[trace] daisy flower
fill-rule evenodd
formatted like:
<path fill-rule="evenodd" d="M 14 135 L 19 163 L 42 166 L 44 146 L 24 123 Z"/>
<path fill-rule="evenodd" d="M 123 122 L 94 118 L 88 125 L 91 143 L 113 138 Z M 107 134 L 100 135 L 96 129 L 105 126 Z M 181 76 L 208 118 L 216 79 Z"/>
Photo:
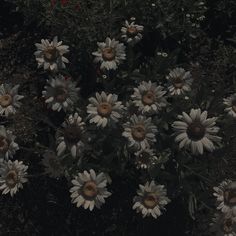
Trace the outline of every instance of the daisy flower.
<path fill-rule="evenodd" d="M 108 192 L 106 187 L 108 182 L 106 177 L 104 173 L 101 172 L 100 174 L 96 175 L 95 171 L 91 168 L 88 173 L 88 171 L 84 171 L 83 173 L 79 173 L 72 181 L 73 186 L 70 190 L 71 193 L 72 203 L 76 204 L 77 207 L 83 206 L 85 210 L 89 208 L 90 211 L 94 210 L 94 206 L 95 206 L 100 209 L 101 205 L 105 203 L 105 198 L 109 197 L 112 193 Z"/>
<path fill-rule="evenodd" d="M 28 166 L 24 165 L 22 161 L 15 160 L 13 163 L 11 160 L 7 160 L 9 161 L 4 161 L 0 163 L 0 189 L 2 192 L 2 194 L 5 194 L 10 193 L 11 197 L 21 188 L 23 188 L 23 184 L 28 181 L 26 176 L 27 174 L 27 172 Z"/>
<path fill-rule="evenodd" d="M 134 203 L 133 208 L 137 213 L 140 212 L 142 213 L 143 217 L 150 216 L 150 215 L 155 218 L 159 217 L 162 213 L 161 210 L 165 210 L 165 206 L 170 202 L 170 200 L 167 196 L 167 192 L 164 186 L 165 185 L 156 185 L 154 181 L 149 182 L 151 183 L 148 182 L 147 181 L 145 185 L 139 185 L 139 189 L 137 192 L 138 196 L 134 196 Z"/>
<path fill-rule="evenodd" d="M 78 94 L 79 88 L 76 88 L 76 83 L 71 81 L 71 79 L 65 79 L 62 75 L 58 75 L 55 79 L 53 78 L 47 81 L 48 83 L 49 84 L 45 86 L 45 91 L 42 92 L 43 96 L 45 99 L 45 103 L 49 104 L 48 105 L 48 108 L 52 108 L 52 110 L 56 111 L 60 111 L 62 108 L 65 112 L 69 110 L 73 107 L 73 106 L 78 100 Z"/>
<path fill-rule="evenodd" d="M 201 109 L 191 109 L 190 113 L 189 115 L 184 112 L 177 117 L 181 120 L 179 121 L 175 121 L 172 125 L 173 129 L 174 127 L 176 137 L 175 140 L 179 145 L 180 150 L 182 147 L 189 148 L 194 155 L 203 154 L 204 149 L 211 152 L 215 150 L 215 144 L 220 144 L 221 138 L 216 135 L 220 129 L 215 126 L 217 118 L 215 117 L 211 118 L 207 118 L 207 111 L 201 112 Z"/>
<path fill-rule="evenodd" d="M 139 112 L 140 110 L 143 114 L 146 113 L 156 113 L 161 110 L 161 109 L 167 105 L 167 102 L 164 96 L 167 93 L 164 91 L 162 86 L 157 86 L 157 84 L 150 81 L 146 82 L 147 81 L 142 81 L 140 85 L 136 88 L 134 88 L 134 93 L 131 97 L 136 107 L 137 105 Z"/>
<path fill-rule="evenodd" d="M 172 70 L 171 70 L 168 76 L 166 77 L 170 84 L 170 85 L 168 88 L 170 92 L 171 95 L 180 95 L 190 91 L 191 89 L 192 82 L 193 82 L 191 74 L 189 71 L 186 71 L 182 68 L 176 68 Z"/>
<path fill-rule="evenodd" d="M 131 116 L 130 121 L 124 124 L 124 131 L 122 135 L 127 138 L 129 143 L 129 147 L 132 147 L 137 150 L 149 148 L 151 144 L 155 143 L 156 141 L 155 134 L 157 133 L 157 129 L 155 125 L 152 124 L 152 120 L 151 118 L 147 118 L 143 116 L 134 114 L 134 115 Z"/>
<path fill-rule="evenodd" d="M 68 49 L 69 47 L 65 45 L 62 45 L 62 41 L 58 42 L 58 40 L 57 36 L 55 37 L 51 43 L 48 39 L 43 39 L 42 38 L 41 43 L 36 43 L 35 46 L 37 47 L 37 51 L 34 54 L 38 63 L 38 68 L 43 67 L 45 71 L 46 70 L 56 71 L 59 69 L 64 69 L 65 67 L 65 63 L 69 63 L 68 59 L 63 56 L 66 53 L 70 51 Z"/>
<path fill-rule="evenodd" d="M 18 107 L 19 108 L 21 106 L 21 102 L 18 100 L 20 100 L 25 97 L 21 95 L 18 95 L 18 90 L 20 85 L 15 85 L 13 88 L 11 85 L 7 84 L 3 84 L 1 85 L 0 86 L 0 115 L 4 116 L 5 115 L 7 117 L 12 114 L 15 114 Z"/>
<path fill-rule="evenodd" d="M 225 111 L 231 116 L 234 118 L 236 118 L 236 93 L 231 96 L 227 98 L 225 98 L 223 103 L 225 104 L 223 105 L 226 105 Z"/>
<path fill-rule="evenodd" d="M 144 29 L 144 26 L 138 25 L 133 22 L 129 23 L 126 19 L 125 24 L 125 26 L 121 28 L 122 36 L 121 36 L 124 41 L 130 44 L 135 44 L 141 40 L 143 36 L 142 36 L 141 32 L 142 33 Z"/>
<path fill-rule="evenodd" d="M 84 146 L 84 145 L 81 139 L 85 129 L 85 124 L 86 123 L 82 122 L 82 118 L 76 113 L 74 114 L 69 116 L 69 118 L 62 124 L 63 128 L 63 130 L 59 130 L 56 135 L 57 137 L 57 145 L 58 143 L 57 150 L 57 155 L 59 156 L 63 154 L 66 150 L 69 150 L 74 158 L 80 155 Z"/>
<path fill-rule="evenodd" d="M 122 61 L 126 59 L 125 47 L 123 43 L 120 43 L 114 39 L 111 40 L 108 36 L 105 41 L 105 43 L 103 42 L 97 43 L 98 47 L 98 51 L 92 53 L 95 57 L 94 62 L 97 63 L 101 63 L 100 69 L 112 70 L 116 70 L 118 66 Z"/>
<path fill-rule="evenodd" d="M 14 142 L 15 138 L 16 138 L 12 133 L 12 131 L 8 130 L 3 126 L 0 126 L 0 158 L 4 158 L 8 160 L 8 158 L 12 158 L 16 151 L 20 149 L 19 148 L 18 144 Z"/>
<path fill-rule="evenodd" d="M 124 107 L 121 103 L 121 102 L 117 101 L 118 97 L 116 94 L 108 94 L 108 95 L 104 92 L 100 93 L 102 94 L 96 93 L 96 98 L 94 97 L 89 98 L 90 103 L 87 107 L 88 118 L 90 119 L 90 123 L 95 123 L 98 127 L 100 126 L 104 127 L 108 125 L 108 123 L 112 122 L 116 123 L 122 116 L 122 112 L 123 114 Z"/>

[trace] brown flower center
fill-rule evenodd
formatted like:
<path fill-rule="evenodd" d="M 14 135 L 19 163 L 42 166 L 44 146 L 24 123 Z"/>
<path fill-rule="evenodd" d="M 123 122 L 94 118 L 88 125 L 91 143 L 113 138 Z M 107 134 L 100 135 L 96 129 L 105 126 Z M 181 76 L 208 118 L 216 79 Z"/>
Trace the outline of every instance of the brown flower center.
<path fill-rule="evenodd" d="M 11 105 L 13 100 L 11 95 L 7 94 L 6 95 L 2 95 L 0 98 L 0 104 L 2 107 L 6 107 L 10 105 Z"/>
<path fill-rule="evenodd" d="M 72 124 L 74 125 L 71 125 L 65 128 L 64 135 L 66 141 L 70 144 L 75 144 L 80 141 L 81 137 L 81 131 L 80 127 L 76 126 L 78 125 Z"/>
<path fill-rule="evenodd" d="M 173 82 L 173 86 L 177 89 L 181 89 L 182 88 L 184 84 L 182 79 L 179 77 L 174 79 L 173 78 L 172 84 Z"/>
<path fill-rule="evenodd" d="M 17 184 L 18 178 L 17 172 L 14 170 L 10 170 L 7 174 L 6 179 L 6 181 L 5 179 L 7 186 L 8 184 L 8 187 L 12 188 Z"/>
<path fill-rule="evenodd" d="M 130 27 L 128 27 L 127 30 L 127 35 L 131 37 L 133 37 L 137 35 L 138 33 L 138 31 L 136 27 L 132 26 Z"/>
<path fill-rule="evenodd" d="M 63 87 L 57 87 L 55 90 L 55 100 L 58 102 L 64 102 L 66 100 L 68 93 L 68 91 Z"/>
<path fill-rule="evenodd" d="M 150 162 L 150 156 L 147 152 L 143 152 L 139 154 L 137 158 L 137 161 L 138 163 L 148 165 Z"/>
<path fill-rule="evenodd" d="M 102 103 L 100 103 L 97 108 L 97 110 L 98 114 L 104 117 L 108 117 L 111 113 L 112 111 L 112 107 L 110 103 L 104 102 Z"/>
<path fill-rule="evenodd" d="M 144 140 L 146 135 L 146 131 L 144 125 L 142 124 L 137 124 L 139 125 L 135 125 L 131 130 L 132 136 L 136 141 L 140 141 Z"/>
<path fill-rule="evenodd" d="M 236 204 L 236 189 L 226 189 L 224 192 L 224 201 L 227 205 L 231 206 L 235 206 Z"/>
<path fill-rule="evenodd" d="M 51 46 L 49 47 L 48 48 L 44 50 L 43 55 L 44 53 L 44 59 L 45 57 L 46 61 L 51 62 L 55 61 L 58 57 L 59 55 L 58 50 L 54 47 Z"/>
<path fill-rule="evenodd" d="M 142 97 L 142 101 L 144 105 L 152 105 L 155 101 L 155 96 L 153 92 L 151 91 L 147 91 Z"/>
<path fill-rule="evenodd" d="M 187 130 L 187 134 L 189 138 L 195 141 L 199 140 L 203 138 L 205 134 L 205 127 L 198 121 L 196 121 L 192 123 L 188 126 Z"/>
<path fill-rule="evenodd" d="M 92 199 L 96 197 L 98 193 L 98 191 L 96 183 L 92 181 L 89 181 L 85 183 L 82 189 L 82 193 L 85 198 L 88 199 Z"/>
<path fill-rule="evenodd" d="M 236 113 L 236 99 L 232 101 L 232 108 L 235 113 Z"/>
<path fill-rule="evenodd" d="M 158 204 L 158 200 L 157 196 L 153 193 L 146 193 L 145 197 L 144 195 L 143 203 L 146 208 L 148 208 L 152 209 Z"/>
<path fill-rule="evenodd" d="M 108 48 L 104 48 L 102 51 L 102 56 L 105 61 L 112 61 L 115 57 L 116 54 L 114 49 L 110 47 L 106 47 Z"/>
<path fill-rule="evenodd" d="M 228 218 L 226 219 L 225 219 L 222 225 L 223 231 L 223 232 L 228 233 L 232 232 L 233 228 L 232 229 L 233 222 L 232 224 L 232 219 Z"/>
<path fill-rule="evenodd" d="M 9 145 L 8 140 L 4 137 L 0 136 L 0 152 L 2 153 L 6 153 L 7 149 L 8 151 Z"/>

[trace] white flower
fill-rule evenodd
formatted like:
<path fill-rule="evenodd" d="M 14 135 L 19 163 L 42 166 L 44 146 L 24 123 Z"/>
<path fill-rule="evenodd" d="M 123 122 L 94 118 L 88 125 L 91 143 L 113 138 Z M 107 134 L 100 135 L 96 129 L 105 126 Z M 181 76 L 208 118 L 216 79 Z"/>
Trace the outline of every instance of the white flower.
<path fill-rule="evenodd" d="M 62 45 L 62 41 L 58 42 L 58 40 L 57 36 L 55 37 L 51 43 L 48 39 L 43 39 L 42 38 L 41 43 L 36 43 L 35 46 L 37 47 L 37 51 L 34 54 L 38 63 L 38 68 L 43 67 L 45 71 L 46 70 L 57 71 L 58 69 L 62 69 L 65 68 L 65 63 L 69 63 L 68 59 L 63 56 L 66 53 L 70 51 L 68 49 L 69 47 L 65 45 Z"/>
<path fill-rule="evenodd" d="M 134 88 L 134 93 L 131 97 L 136 107 L 137 105 L 139 112 L 140 110 L 143 114 L 148 113 L 156 113 L 160 111 L 161 109 L 167 105 L 167 102 L 164 96 L 166 92 L 164 91 L 162 86 L 157 86 L 157 84 L 150 81 L 148 82 L 142 81 L 138 87 L 139 88 Z"/>
<path fill-rule="evenodd" d="M 0 115 L 4 115 L 7 117 L 12 114 L 14 114 L 16 113 L 16 109 L 20 107 L 21 106 L 21 102 L 18 100 L 20 100 L 25 96 L 19 95 L 18 94 L 18 90 L 20 85 L 15 85 L 13 88 L 11 85 L 7 84 L 2 84 L 0 87 Z"/>
<path fill-rule="evenodd" d="M 92 169 L 90 169 L 89 172 L 85 171 L 83 173 L 79 173 L 72 181 L 73 186 L 70 190 L 71 193 L 72 203 L 75 203 L 77 207 L 83 206 L 85 210 L 89 208 L 90 212 L 91 211 L 93 210 L 95 205 L 98 208 L 102 207 L 100 206 L 105 203 L 105 198 L 110 197 L 111 193 L 107 191 L 107 179 L 104 173 L 101 172 L 100 174 L 96 175 L 95 171 Z"/>
<path fill-rule="evenodd" d="M 224 213 L 218 214 L 220 213 L 216 213 L 213 219 L 212 218 L 212 223 L 210 224 L 211 228 L 211 232 L 214 232 L 216 236 L 236 236 L 236 223 L 232 217 L 227 217 Z"/>
<path fill-rule="evenodd" d="M 58 178 L 64 175 L 64 168 L 61 163 L 59 158 L 54 151 L 48 151 L 44 153 L 42 163 L 44 165 L 45 169 L 45 173 L 49 175 L 52 178 Z"/>
<path fill-rule="evenodd" d="M 228 114 L 234 118 L 236 118 L 236 93 L 231 96 L 227 98 L 225 98 L 223 103 L 226 105 L 225 111 L 229 113 Z"/>
<path fill-rule="evenodd" d="M 45 96 L 45 103 L 49 104 L 48 105 L 48 108 L 52 108 L 52 110 L 56 111 L 60 111 L 62 108 L 65 112 L 71 109 L 78 99 L 78 94 L 79 88 L 76 88 L 76 83 L 71 81 L 71 79 L 65 79 L 62 75 L 58 75 L 55 79 L 53 78 L 52 78 L 46 82 L 48 82 L 49 86 L 45 85 L 45 91 L 42 92 L 43 96 L 44 98 Z"/>
<path fill-rule="evenodd" d="M 233 183 L 231 180 L 223 180 L 225 181 L 221 182 L 219 186 L 213 188 L 215 192 L 213 194 L 217 199 L 218 205 L 217 209 L 228 215 L 232 215 L 232 214 L 236 216 L 236 184 L 235 180 Z"/>
<path fill-rule="evenodd" d="M 138 196 L 134 196 L 134 202 L 133 209 L 137 212 L 141 212 L 143 216 L 144 217 L 152 215 L 155 219 L 156 218 L 162 214 L 161 210 L 165 210 L 165 206 L 170 202 L 170 199 L 166 196 L 167 192 L 164 186 L 165 185 L 156 185 L 154 181 L 151 181 L 151 183 L 147 182 L 146 183 L 145 185 L 139 185 L 139 189 L 137 192 Z"/>
<path fill-rule="evenodd" d="M 177 117 L 181 120 L 179 121 L 175 121 L 172 125 L 175 131 L 176 138 L 175 139 L 176 142 L 179 143 L 179 147 L 180 149 L 184 147 L 189 148 L 194 155 L 203 154 L 204 149 L 211 152 L 215 150 L 215 144 L 220 144 L 221 138 L 215 135 L 219 132 L 219 127 L 215 126 L 217 118 L 215 117 L 211 118 L 207 118 L 207 111 L 201 112 L 201 109 L 191 109 L 190 113 L 189 115 L 184 112 Z"/>
<path fill-rule="evenodd" d="M 103 128 L 109 124 L 111 122 L 118 122 L 118 120 L 122 117 L 122 113 L 123 113 L 124 107 L 121 103 L 121 102 L 117 101 L 118 96 L 115 94 L 108 94 L 108 95 L 104 92 L 100 93 L 102 94 L 96 93 L 96 98 L 94 97 L 89 98 L 90 103 L 87 107 L 88 118 L 90 119 L 90 123 L 96 123 L 98 127 L 99 126 L 102 126 Z"/>
<path fill-rule="evenodd" d="M 11 160 L 7 160 L 9 161 L 4 161 L 0 163 L 0 190 L 2 191 L 2 195 L 3 194 L 11 193 L 9 194 L 13 197 L 14 194 L 21 188 L 23 188 L 23 183 L 24 183 L 28 181 L 26 176 L 27 174 L 27 172 L 28 166 L 24 165 L 22 161 L 15 160 L 13 163 Z"/>
<path fill-rule="evenodd" d="M 107 37 L 105 43 L 103 42 L 97 43 L 98 47 L 98 51 L 92 53 L 95 57 L 94 62 L 97 63 L 101 63 L 100 69 L 101 68 L 102 69 L 113 70 L 111 69 L 116 70 L 118 66 L 122 61 L 126 59 L 125 47 L 123 43 L 120 43 L 114 39 L 111 40 L 109 37 Z"/>
<path fill-rule="evenodd" d="M 20 149 L 19 148 L 18 144 L 14 142 L 15 138 L 16 138 L 12 133 L 12 131 L 8 130 L 3 126 L 0 126 L 0 158 L 4 158 L 8 160 L 8 158 L 12 158 L 16 151 Z"/>
<path fill-rule="evenodd" d="M 57 155 L 59 156 L 63 154 L 66 150 L 70 150 L 72 157 L 78 157 L 82 152 L 82 150 L 84 146 L 84 144 L 81 139 L 84 132 L 85 124 L 86 123 L 82 122 L 82 118 L 78 115 L 78 113 L 73 114 L 75 115 L 70 115 L 66 121 L 64 122 L 62 126 L 64 127 L 63 130 L 59 130 L 57 133 L 57 145 L 58 143 L 57 150 Z"/>
<path fill-rule="evenodd" d="M 130 147 L 134 147 L 136 150 L 149 148 L 151 144 L 155 143 L 156 141 L 155 134 L 157 133 L 157 129 L 156 126 L 152 124 L 152 120 L 151 118 L 147 118 L 143 116 L 136 116 L 135 114 L 131 116 L 130 121 L 125 124 L 124 125 L 124 132 L 121 134 L 128 139 Z"/>
<path fill-rule="evenodd" d="M 142 38 L 143 37 L 141 33 L 143 32 L 144 28 L 143 26 L 135 24 L 135 22 L 133 22 L 129 23 L 126 19 L 125 24 L 125 26 L 121 28 L 122 36 L 121 36 L 126 42 L 130 44 L 134 44 L 140 41 Z"/>
<path fill-rule="evenodd" d="M 192 82 L 193 82 L 191 74 L 189 71 L 186 71 L 182 68 L 176 68 L 172 70 L 171 70 L 168 76 L 166 77 L 170 84 L 170 85 L 168 88 L 170 92 L 171 95 L 180 95 L 190 91 L 191 89 Z"/>

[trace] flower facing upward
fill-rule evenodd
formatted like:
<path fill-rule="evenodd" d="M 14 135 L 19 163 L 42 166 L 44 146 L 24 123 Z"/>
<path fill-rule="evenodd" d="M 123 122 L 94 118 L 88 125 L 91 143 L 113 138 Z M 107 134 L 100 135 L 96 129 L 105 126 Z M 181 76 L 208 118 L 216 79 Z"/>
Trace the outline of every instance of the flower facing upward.
<path fill-rule="evenodd" d="M 167 102 L 164 96 L 166 92 L 164 91 L 162 86 L 157 86 L 157 84 L 150 81 L 146 82 L 144 81 L 137 87 L 139 88 L 134 88 L 134 93 L 131 97 L 134 103 L 142 113 L 156 113 L 161 110 L 161 109 L 167 105 Z"/>
<path fill-rule="evenodd" d="M 65 79 L 62 75 L 58 75 L 55 79 L 53 78 L 47 81 L 48 83 L 49 84 L 45 86 L 45 91 L 42 92 L 43 96 L 44 98 L 45 96 L 45 103 L 47 103 L 49 108 L 53 108 L 51 109 L 55 111 L 60 111 L 62 108 L 65 112 L 72 109 L 74 104 L 77 102 L 78 98 L 78 94 L 79 88 L 76 88 L 76 83 L 71 81 L 71 79 Z"/>
<path fill-rule="evenodd" d="M 7 160 L 9 161 L 4 161 L 0 163 L 0 190 L 2 191 L 2 195 L 3 194 L 11 193 L 9 194 L 13 197 L 14 194 L 21 188 L 23 188 L 23 183 L 24 183 L 28 181 L 26 176 L 27 174 L 27 172 L 28 166 L 24 165 L 22 161 L 15 160 L 13 163 L 11 160 Z"/>
<path fill-rule="evenodd" d="M 121 102 L 117 101 L 118 96 L 115 94 L 108 94 L 108 95 L 104 92 L 100 93 L 102 94 L 96 93 L 96 98 L 94 97 L 89 98 L 90 103 L 87 107 L 88 118 L 90 119 L 90 123 L 96 123 L 98 127 L 99 126 L 102 126 L 103 128 L 108 125 L 108 123 L 112 122 L 116 123 L 122 116 L 122 112 L 123 114 L 124 107 L 121 103 Z"/>
<path fill-rule="evenodd" d="M 191 90 L 191 86 L 193 81 L 192 78 L 191 73 L 188 71 L 186 71 L 182 68 L 176 68 L 172 70 L 171 70 L 168 76 L 167 77 L 168 82 L 169 80 L 170 85 L 168 88 L 170 92 L 171 95 L 179 95 L 184 94 L 189 91 Z"/>
<path fill-rule="evenodd" d="M 184 147 L 189 148 L 194 155 L 203 154 L 204 150 L 205 149 L 211 152 L 216 149 L 214 143 L 218 144 L 222 139 L 216 135 L 220 129 L 215 126 L 217 118 L 215 117 L 211 118 L 207 118 L 207 111 L 201 112 L 201 109 L 191 109 L 190 113 L 189 115 L 184 112 L 177 117 L 181 120 L 179 121 L 175 121 L 172 125 L 175 131 L 176 136 L 175 141 L 179 143 L 179 147 L 180 149 Z"/>
<path fill-rule="evenodd" d="M 70 51 L 68 49 L 69 47 L 65 45 L 62 45 L 62 41 L 58 42 L 58 40 L 57 36 L 55 37 L 51 43 L 48 39 L 43 39 L 42 38 L 41 43 L 36 43 L 35 46 L 37 47 L 37 51 L 34 54 L 38 63 L 38 68 L 43 67 L 45 71 L 46 70 L 57 71 L 58 69 L 62 69 L 65 68 L 65 63 L 69 63 L 68 59 L 63 56 L 66 53 Z"/>
<path fill-rule="evenodd" d="M 234 94 L 233 95 L 229 97 L 224 99 L 224 102 L 223 102 L 225 106 L 226 106 L 225 111 L 229 113 L 228 114 L 234 118 L 236 118 L 236 93 Z"/>
<path fill-rule="evenodd" d="M 95 171 L 92 168 L 91 170 L 80 173 L 72 180 L 72 184 L 74 185 L 70 190 L 71 193 L 72 203 L 75 203 L 77 207 L 83 206 L 85 210 L 89 208 L 90 212 L 91 211 L 93 210 L 95 206 L 100 209 L 101 205 L 105 203 L 105 198 L 109 197 L 112 193 L 108 192 L 106 187 L 108 181 L 104 173 L 101 172 L 100 174 L 96 175 Z"/>
<path fill-rule="evenodd" d="M 141 40 L 143 36 L 142 35 L 141 33 L 143 32 L 144 28 L 143 26 L 135 24 L 135 22 L 133 22 L 129 23 L 126 19 L 125 24 L 125 26 L 121 28 L 122 36 L 121 36 L 124 41 L 130 44 L 135 44 Z"/>
<path fill-rule="evenodd" d="M 4 115 L 8 117 L 9 115 L 14 114 L 16 113 L 16 109 L 20 107 L 21 106 L 21 102 L 18 100 L 21 100 L 24 96 L 18 94 L 19 85 L 15 85 L 13 88 L 11 85 L 7 84 L 2 84 L 0 87 L 0 115 Z"/>
<path fill-rule="evenodd" d="M 139 185 L 139 189 L 136 193 L 139 195 L 134 197 L 134 202 L 133 209 L 137 212 L 141 212 L 143 216 L 143 217 L 150 216 L 150 215 L 155 218 L 156 218 L 162 214 L 161 210 L 165 210 L 165 206 L 170 202 L 170 199 L 166 196 L 167 192 L 164 186 L 165 185 L 156 185 L 154 181 L 149 182 L 151 183 L 148 182 L 144 185 Z"/>
<path fill-rule="evenodd" d="M 109 37 L 107 37 L 105 43 L 103 42 L 97 43 L 98 47 L 98 51 L 92 53 L 95 57 L 94 62 L 97 63 L 101 63 L 100 69 L 112 70 L 116 70 L 118 66 L 122 61 L 126 59 L 125 48 L 125 47 L 123 43 L 120 43 L 114 39 L 111 40 Z"/>

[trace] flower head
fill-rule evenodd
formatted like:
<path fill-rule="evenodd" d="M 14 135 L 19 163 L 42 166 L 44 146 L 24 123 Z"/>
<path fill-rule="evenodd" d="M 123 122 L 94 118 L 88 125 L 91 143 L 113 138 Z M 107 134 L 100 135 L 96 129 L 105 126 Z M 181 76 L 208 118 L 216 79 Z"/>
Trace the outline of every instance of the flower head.
<path fill-rule="evenodd" d="M 0 163 L 0 190 L 2 191 L 2 195 L 3 194 L 11 193 L 9 194 L 13 197 L 14 194 L 21 188 L 23 188 L 23 183 L 24 183 L 28 181 L 26 176 L 27 174 L 27 172 L 28 166 L 24 165 L 22 161 L 15 160 L 13 163 L 11 160 L 7 160 L 9 161 L 4 161 Z"/>
<path fill-rule="evenodd" d="M 150 216 L 150 215 L 155 218 L 156 218 L 162 214 L 161 210 L 165 210 L 165 206 L 170 202 L 170 199 L 166 196 L 167 192 L 164 186 L 165 185 L 156 185 L 154 181 L 149 182 L 151 183 L 148 182 L 147 181 L 145 185 L 139 185 L 139 189 L 137 192 L 138 196 L 134 196 L 134 202 L 133 209 L 137 212 L 141 212 L 143 216 L 143 217 Z"/>
<path fill-rule="evenodd" d="M 0 115 L 4 115 L 8 117 L 9 115 L 14 114 L 16 113 L 16 109 L 20 107 L 21 106 L 21 102 L 18 100 L 20 100 L 25 96 L 19 95 L 18 94 L 18 90 L 20 85 L 15 85 L 13 88 L 11 85 L 7 84 L 2 84 L 0 87 Z"/>
<path fill-rule="evenodd" d="M 94 62 L 97 63 L 101 63 L 100 69 L 112 70 L 116 70 L 118 66 L 122 61 L 126 59 L 125 48 L 125 47 L 123 43 L 120 43 L 114 39 L 111 40 L 109 37 L 107 37 L 105 43 L 103 42 L 97 43 L 98 47 L 98 51 L 92 53 L 95 57 Z"/>
<path fill-rule="evenodd" d="M 170 92 L 171 95 L 179 95 L 184 94 L 189 91 L 191 90 L 191 85 L 193 81 L 192 78 L 191 73 L 188 71 L 186 71 L 182 68 L 176 68 L 172 70 L 171 70 L 168 76 L 167 77 L 168 82 L 169 80 L 170 85 L 168 88 Z"/>
<path fill-rule="evenodd" d="M 177 117 L 181 120 L 179 121 L 175 121 L 172 125 L 175 131 L 176 136 L 175 141 L 179 143 L 179 147 L 180 149 L 184 147 L 186 148 L 190 148 L 192 153 L 196 155 L 203 154 L 204 150 L 205 149 L 211 152 L 216 149 L 214 143 L 217 144 L 221 142 L 221 138 L 216 135 L 220 129 L 215 126 L 217 118 L 215 117 L 211 118 L 207 118 L 207 111 L 201 112 L 201 109 L 191 109 L 190 113 L 189 115 L 184 112 Z"/>
<path fill-rule="evenodd" d="M 45 91 L 42 92 L 43 96 L 44 98 L 45 96 L 45 103 L 47 103 L 49 108 L 53 108 L 51 109 L 55 111 L 60 111 L 62 108 L 66 113 L 66 111 L 71 110 L 71 109 L 78 99 L 78 94 L 79 88 L 76 88 L 76 83 L 71 81 L 71 79 L 65 79 L 62 75 L 58 75 L 55 79 L 53 78 L 47 81 L 48 83 L 49 84 L 45 86 Z"/>
<path fill-rule="evenodd" d="M 65 63 L 69 63 L 68 59 L 63 56 L 66 53 L 70 51 L 68 49 L 69 47 L 65 45 L 62 45 L 62 41 L 58 42 L 58 39 L 56 35 L 51 43 L 48 39 L 43 39 L 42 38 L 41 43 L 36 43 L 35 46 L 37 47 L 37 51 L 34 54 L 38 63 L 38 68 L 43 67 L 45 71 L 46 70 L 57 71 L 58 69 L 62 69 L 65 68 Z"/>
<path fill-rule="evenodd" d="M 99 126 L 102 126 L 103 128 L 109 124 L 110 122 L 114 122 L 115 124 L 122 116 L 122 112 L 123 114 L 124 107 L 121 103 L 121 102 L 117 101 L 118 96 L 115 94 L 108 94 L 108 95 L 104 92 L 100 93 L 102 94 L 96 93 L 96 98 L 94 97 L 89 98 L 90 103 L 87 107 L 88 118 L 90 119 L 90 123 L 96 123 L 98 127 Z"/>
<path fill-rule="evenodd" d="M 234 94 L 233 95 L 229 97 L 224 99 L 224 102 L 223 102 L 225 106 L 226 106 L 225 111 L 229 113 L 228 114 L 234 118 L 236 118 L 236 93 Z"/>
<path fill-rule="evenodd" d="M 84 171 L 83 173 L 79 173 L 72 181 L 73 186 L 70 190 L 71 193 L 72 203 L 75 203 L 77 207 L 83 206 L 85 210 L 86 209 L 88 209 L 88 207 L 91 212 L 93 210 L 95 205 L 98 208 L 102 207 L 100 206 L 105 203 L 105 198 L 110 197 L 111 193 L 107 191 L 107 179 L 104 173 L 101 172 L 100 174 L 96 175 L 95 171 L 91 168 L 88 173 L 88 171 Z"/>

